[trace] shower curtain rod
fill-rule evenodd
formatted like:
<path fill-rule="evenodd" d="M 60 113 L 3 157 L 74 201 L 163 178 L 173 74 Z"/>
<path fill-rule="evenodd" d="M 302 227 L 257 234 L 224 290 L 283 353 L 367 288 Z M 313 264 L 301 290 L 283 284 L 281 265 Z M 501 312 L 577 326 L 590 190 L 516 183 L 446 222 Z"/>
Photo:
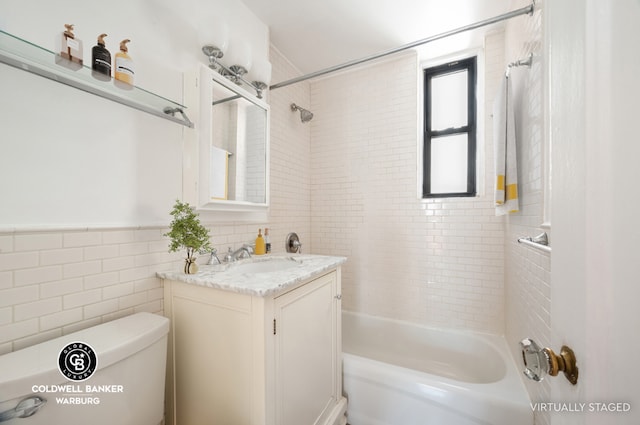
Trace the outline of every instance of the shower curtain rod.
<path fill-rule="evenodd" d="M 379 53 L 362 58 L 346 62 L 341 64 L 284 81 L 270 86 L 270 90 L 276 89 L 334 72 L 363 63 L 377 59 L 409 49 L 431 42 L 467 31 L 475 29 L 526 14 L 532 15 L 535 8 L 535 0 L 530 5 L 507 13 L 439 34 L 416 41 Z"/>

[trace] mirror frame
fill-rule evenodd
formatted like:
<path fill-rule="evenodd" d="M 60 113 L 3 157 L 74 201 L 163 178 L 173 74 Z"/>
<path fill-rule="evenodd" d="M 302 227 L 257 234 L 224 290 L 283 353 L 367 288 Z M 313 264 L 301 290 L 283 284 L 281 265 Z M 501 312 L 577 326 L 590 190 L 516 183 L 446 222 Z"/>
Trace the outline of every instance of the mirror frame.
<path fill-rule="evenodd" d="M 185 75 L 184 87 L 185 99 L 185 104 L 196 112 L 194 116 L 198 117 L 194 130 L 185 130 L 185 139 L 183 166 L 183 198 L 195 206 L 200 213 L 215 213 L 209 217 L 217 221 L 250 222 L 262 222 L 268 220 L 268 214 L 270 199 L 270 107 L 263 99 L 259 99 L 252 93 L 237 85 L 203 64 L 193 72 Z M 257 106 L 265 110 L 266 115 L 265 138 L 265 203 L 259 203 L 231 200 L 216 200 L 210 198 L 209 178 L 211 169 L 210 158 L 210 151 L 213 120 L 211 115 L 213 88 L 213 84 L 219 84 Z"/>

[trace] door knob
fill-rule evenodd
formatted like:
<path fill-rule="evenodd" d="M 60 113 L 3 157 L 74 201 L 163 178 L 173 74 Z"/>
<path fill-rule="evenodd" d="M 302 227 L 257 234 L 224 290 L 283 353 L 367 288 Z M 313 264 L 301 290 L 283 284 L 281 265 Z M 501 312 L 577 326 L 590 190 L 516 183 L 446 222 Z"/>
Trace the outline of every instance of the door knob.
<path fill-rule="evenodd" d="M 527 338 L 520 342 L 525 367 L 524 374 L 530 379 L 536 381 L 542 381 L 547 374 L 551 376 L 556 376 L 561 370 L 565 376 L 574 386 L 577 382 L 578 378 L 578 369 L 576 365 L 576 359 L 573 350 L 566 346 L 562 346 L 559 356 L 555 352 L 549 348 L 540 348 L 534 340 Z"/>

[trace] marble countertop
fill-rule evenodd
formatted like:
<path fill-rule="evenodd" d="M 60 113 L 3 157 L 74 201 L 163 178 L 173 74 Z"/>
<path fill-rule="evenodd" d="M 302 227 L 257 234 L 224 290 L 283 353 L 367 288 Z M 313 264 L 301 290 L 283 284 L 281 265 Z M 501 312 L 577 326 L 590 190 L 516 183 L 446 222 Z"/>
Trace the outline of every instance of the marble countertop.
<path fill-rule="evenodd" d="M 252 258 L 231 263 L 218 265 L 200 265 L 199 270 L 196 274 L 185 274 L 181 272 L 160 272 L 156 275 L 163 279 L 173 280 L 208 287 L 262 297 L 276 294 L 305 281 L 321 275 L 337 267 L 346 262 L 346 258 L 337 256 L 285 254 L 270 254 L 261 256 L 253 256 Z M 273 270 L 267 270 L 271 267 L 264 262 L 270 262 L 274 265 Z M 261 266 L 266 266 L 264 271 L 260 271 Z M 281 269 L 278 265 L 284 265 Z"/>

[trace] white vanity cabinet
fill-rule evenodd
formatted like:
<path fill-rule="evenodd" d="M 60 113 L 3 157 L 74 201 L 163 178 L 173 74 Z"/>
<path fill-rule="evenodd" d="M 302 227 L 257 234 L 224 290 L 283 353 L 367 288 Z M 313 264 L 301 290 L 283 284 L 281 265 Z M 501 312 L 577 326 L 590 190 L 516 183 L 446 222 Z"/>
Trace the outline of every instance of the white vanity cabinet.
<path fill-rule="evenodd" d="M 236 292 L 168 279 L 164 279 L 165 313 L 171 320 L 168 362 L 167 391 L 167 423 L 177 425 L 345 425 L 346 399 L 342 396 L 340 271 L 338 267 L 276 293 L 265 296 Z"/>

